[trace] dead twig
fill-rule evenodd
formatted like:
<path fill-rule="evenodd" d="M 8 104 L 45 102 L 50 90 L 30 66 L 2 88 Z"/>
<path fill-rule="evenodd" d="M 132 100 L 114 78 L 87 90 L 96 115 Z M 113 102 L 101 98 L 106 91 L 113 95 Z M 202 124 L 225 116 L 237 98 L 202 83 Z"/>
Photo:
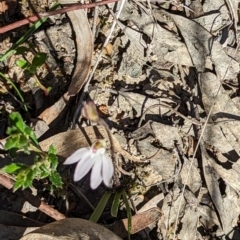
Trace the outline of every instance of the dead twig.
<path fill-rule="evenodd" d="M 32 205 L 38 208 L 38 209 L 54 219 L 57 220 L 65 219 L 66 218 L 65 215 L 64 215 L 53 208 L 49 205 L 42 201 L 37 197 L 33 195 L 28 191 L 26 190 L 22 190 L 24 191 L 17 191 L 22 194 L 25 199 Z M 5 175 L 4 175 L 0 173 L 0 184 L 10 190 L 13 189 L 14 181 Z"/>
<path fill-rule="evenodd" d="M 71 5 L 54 11 L 50 11 L 45 13 L 39 13 L 38 15 L 34 15 L 32 16 L 16 22 L 5 26 L 4 27 L 0 27 L 0 34 L 5 33 L 9 31 L 25 25 L 28 24 L 33 23 L 37 21 L 43 17 L 47 17 L 59 14 L 61 14 L 65 13 L 79 9 L 93 8 L 97 6 L 108 4 L 110 3 L 120 1 L 118 0 L 105 0 L 103 1 L 86 4 L 71 4 Z"/>

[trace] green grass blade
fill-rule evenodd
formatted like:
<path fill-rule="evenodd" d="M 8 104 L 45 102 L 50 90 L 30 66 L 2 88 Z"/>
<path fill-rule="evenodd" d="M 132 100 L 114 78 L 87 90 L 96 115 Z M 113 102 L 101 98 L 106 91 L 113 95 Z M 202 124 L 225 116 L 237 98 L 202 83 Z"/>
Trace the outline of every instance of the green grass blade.
<path fill-rule="evenodd" d="M 132 228 L 132 215 L 131 210 L 127 197 L 126 191 L 124 189 L 122 192 L 123 200 L 125 204 L 127 213 L 128 221 L 128 239 L 130 239 L 130 236 Z"/>
<path fill-rule="evenodd" d="M 113 217 L 117 217 L 119 207 L 120 201 L 122 195 L 122 191 L 117 191 L 115 194 L 111 209 L 111 214 Z"/>
<path fill-rule="evenodd" d="M 106 192 L 101 199 L 96 208 L 91 216 L 89 220 L 93 222 L 97 222 L 99 219 L 109 199 L 112 193 L 110 192 Z"/>
<path fill-rule="evenodd" d="M 27 106 L 24 101 L 24 99 L 22 95 L 14 83 L 2 73 L 0 71 L 0 77 L 2 77 L 7 83 L 11 85 L 16 92 L 20 99 L 23 105 L 24 110 L 28 111 Z"/>
<path fill-rule="evenodd" d="M 3 54 L 4 55 L 0 57 L 0 62 L 4 61 L 7 57 L 13 53 L 14 53 L 16 48 L 27 40 L 42 24 L 43 23 L 47 20 L 48 17 L 44 17 L 40 19 L 31 27 L 30 28 L 14 45 L 13 43 L 13 46 Z M 50 7 L 50 11 L 56 10 L 60 5 L 61 4 L 57 3 L 51 8 Z"/>

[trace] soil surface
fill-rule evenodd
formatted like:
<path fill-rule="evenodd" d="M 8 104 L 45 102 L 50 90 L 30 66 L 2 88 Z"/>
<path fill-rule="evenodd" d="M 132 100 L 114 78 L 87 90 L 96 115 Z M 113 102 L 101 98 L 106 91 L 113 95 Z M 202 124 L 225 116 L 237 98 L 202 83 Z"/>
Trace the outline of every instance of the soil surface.
<path fill-rule="evenodd" d="M 89 219 L 102 197 L 109 189 L 102 184 L 95 190 L 90 189 L 90 173 L 80 181 L 74 183 L 73 178 L 75 166 L 66 166 L 61 163 L 77 149 L 93 144 L 100 137 L 109 140 L 103 128 L 82 118 L 80 108 L 84 101 L 91 99 L 97 107 L 99 115 L 107 124 L 114 138 L 113 153 L 109 145 L 108 153 L 114 161 L 115 172 L 112 193 L 125 189 L 127 193 L 132 214 L 132 232 L 131 239 L 182 239 L 186 240 L 213 239 L 240 239 L 239 219 L 240 207 L 240 126 L 239 63 L 240 59 L 239 42 L 239 3 L 231 0 L 207 1 L 196 0 L 142 1 L 133 0 L 113 3 L 85 10 L 76 10 L 68 13 L 50 16 L 22 45 L 28 49 L 23 56 L 30 63 L 38 52 L 46 53 L 47 57 L 43 65 L 33 74 L 28 74 L 16 64 L 22 59 L 23 55 L 13 53 L 0 63 L 0 72 L 13 82 L 23 97 L 23 102 L 10 83 L 0 75 L 0 168 L 14 162 L 32 165 L 34 156 L 21 153 L 14 159 L 4 150 L 10 113 L 19 112 L 27 125 L 33 129 L 43 150 L 47 151 L 51 144 L 55 146 L 59 160 L 58 171 L 62 178 L 64 188 L 50 191 L 48 179 L 34 181 L 34 188 L 12 192 L 0 181 L 0 216 L 0 239 L 20 239 L 27 228 L 30 233 L 32 227 L 37 228 L 57 220 L 26 199 L 26 191 L 47 204 L 65 217 Z M 0 1 L 0 28 L 36 14 L 47 12 L 55 2 L 42 0 L 25 0 L 20 2 L 13 0 Z M 127 229 L 122 230 L 122 226 L 127 226 L 127 205 L 121 198 L 117 217 L 111 216 L 111 208 L 114 198 L 112 194 L 98 222 L 123 239 L 128 239 Z M 0 57 L 4 55 L 32 25 L 31 23 L 0 35 Z M 66 5 L 64 1 L 60 1 L 62 7 Z"/>

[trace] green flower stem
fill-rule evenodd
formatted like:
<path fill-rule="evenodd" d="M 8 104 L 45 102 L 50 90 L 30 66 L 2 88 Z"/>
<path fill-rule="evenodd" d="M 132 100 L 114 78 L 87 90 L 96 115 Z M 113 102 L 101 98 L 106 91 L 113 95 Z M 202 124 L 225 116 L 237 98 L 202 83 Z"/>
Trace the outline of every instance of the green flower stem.
<path fill-rule="evenodd" d="M 42 150 L 31 143 L 29 145 L 29 150 L 30 150 L 37 153 L 41 156 L 45 158 L 49 155 L 48 154 L 42 151 Z"/>
<path fill-rule="evenodd" d="M 34 77 L 37 83 L 41 90 L 42 89 L 44 92 L 45 96 L 48 96 L 49 92 L 47 88 L 43 85 L 41 83 L 36 75 L 34 75 Z"/>

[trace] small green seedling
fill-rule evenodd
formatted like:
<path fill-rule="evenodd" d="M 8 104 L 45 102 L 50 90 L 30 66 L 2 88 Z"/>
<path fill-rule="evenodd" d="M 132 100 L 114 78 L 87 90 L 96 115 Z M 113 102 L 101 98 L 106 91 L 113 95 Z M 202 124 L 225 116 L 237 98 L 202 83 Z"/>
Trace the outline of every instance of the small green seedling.
<path fill-rule="evenodd" d="M 117 217 L 117 215 L 120 203 L 121 198 L 122 198 L 125 205 L 128 219 L 128 237 L 130 240 L 130 236 L 132 228 L 132 215 L 131 210 L 127 196 L 126 192 L 123 188 L 122 190 L 115 192 L 114 198 L 112 204 L 111 210 L 111 214 L 113 217 Z M 101 216 L 104 210 L 109 199 L 112 194 L 111 192 L 106 192 L 101 199 L 96 208 L 91 216 L 89 220 L 95 222 L 97 222 Z"/>
<path fill-rule="evenodd" d="M 48 153 L 43 152 L 40 147 L 38 143 L 37 139 L 32 129 L 26 125 L 19 113 L 15 112 L 10 114 L 9 121 L 9 126 L 7 130 L 8 137 L 4 148 L 9 151 L 10 156 L 17 157 L 18 152 L 22 151 L 29 154 L 33 151 L 36 155 L 34 158 L 34 164 L 29 166 L 25 164 L 17 163 L 12 163 L 9 165 L 5 166 L 2 170 L 9 174 L 13 174 L 16 180 L 14 186 L 14 191 L 22 187 L 24 189 L 33 186 L 33 181 L 43 179 L 48 177 L 52 184 L 51 187 L 51 191 L 55 188 L 62 188 L 62 182 L 61 177 L 57 171 L 58 161 L 58 157 L 56 156 L 56 152 L 53 146 L 50 146 Z"/>
<path fill-rule="evenodd" d="M 42 85 L 37 76 L 37 70 L 44 64 L 45 64 L 47 58 L 47 54 L 43 52 L 38 52 L 36 53 L 32 51 L 31 47 L 29 47 L 21 46 L 16 49 L 15 55 L 21 55 L 24 57 L 21 59 L 16 60 L 16 65 L 22 69 L 23 69 L 24 73 L 26 77 L 34 76 L 35 79 L 40 88 L 45 92 L 45 95 L 49 95 L 48 94 L 51 89 L 52 88 L 47 88 Z M 34 54 L 34 56 L 32 62 L 29 62 L 25 56 L 26 56 L 27 52 L 30 52 Z"/>
<path fill-rule="evenodd" d="M 25 59 L 20 59 L 16 61 L 16 65 L 24 70 L 25 74 L 29 74 L 30 75 L 35 74 L 37 73 L 37 69 L 41 67 L 45 62 L 47 57 L 47 54 L 42 52 L 37 52 L 32 61 L 32 63 L 29 62 Z M 19 51 L 15 52 L 18 53 Z M 24 53 L 25 52 L 21 53 L 24 54 Z M 26 49 L 27 51 L 27 48 Z"/>

